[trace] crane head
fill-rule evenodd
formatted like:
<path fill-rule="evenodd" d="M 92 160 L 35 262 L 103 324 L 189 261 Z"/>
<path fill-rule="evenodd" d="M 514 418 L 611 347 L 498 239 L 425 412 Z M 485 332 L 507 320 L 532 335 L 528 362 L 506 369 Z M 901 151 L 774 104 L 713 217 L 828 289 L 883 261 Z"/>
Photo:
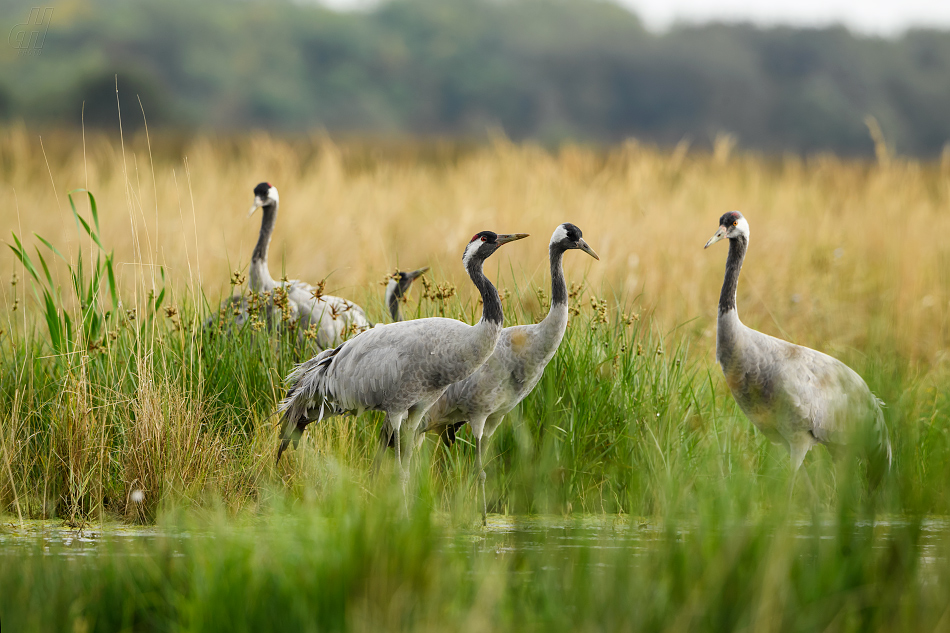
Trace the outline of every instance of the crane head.
<path fill-rule="evenodd" d="M 557 227 L 551 239 L 551 246 L 556 245 L 564 250 L 575 249 L 582 250 L 595 259 L 599 260 L 599 257 L 587 243 L 583 238 L 581 229 L 572 223 L 563 223 Z"/>
<path fill-rule="evenodd" d="M 248 213 L 248 218 L 259 208 L 266 206 L 278 204 L 279 196 L 276 187 L 267 182 L 261 182 L 253 189 L 254 197 L 254 203 Z"/>
<path fill-rule="evenodd" d="M 414 280 L 421 276 L 429 270 L 429 266 L 427 266 L 420 269 L 408 272 L 402 271 L 398 272 L 394 279 L 398 287 L 397 294 L 398 296 L 402 296 L 408 289 Z"/>
<path fill-rule="evenodd" d="M 397 299 L 401 299 L 408 291 L 414 280 L 421 276 L 429 270 L 428 266 L 409 272 L 403 271 L 399 271 L 392 275 L 387 287 L 387 297 L 392 293 Z"/>
<path fill-rule="evenodd" d="M 528 234 L 497 234 L 491 231 L 483 231 L 476 234 L 472 237 L 463 254 L 463 264 L 467 267 L 470 260 L 474 258 L 484 260 L 503 245 L 509 242 L 519 240 L 529 236 Z"/>
<path fill-rule="evenodd" d="M 704 248 L 707 248 L 713 244 L 723 239 L 735 239 L 741 237 L 749 238 L 749 224 L 739 211 L 732 211 L 721 216 L 718 229 L 711 239 L 705 244 Z"/>

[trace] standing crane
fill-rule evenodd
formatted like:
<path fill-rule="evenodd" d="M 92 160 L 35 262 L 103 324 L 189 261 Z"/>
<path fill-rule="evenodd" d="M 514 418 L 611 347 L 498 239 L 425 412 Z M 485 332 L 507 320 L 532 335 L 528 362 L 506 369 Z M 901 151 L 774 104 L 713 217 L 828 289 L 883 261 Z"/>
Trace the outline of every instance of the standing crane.
<path fill-rule="evenodd" d="M 420 269 L 409 272 L 405 272 L 399 271 L 392 275 L 387 285 L 385 295 L 385 301 L 390 313 L 393 322 L 398 322 L 403 320 L 403 316 L 401 312 L 400 303 L 402 299 L 408 291 L 414 280 L 421 276 L 430 269 L 428 266 Z"/>
<path fill-rule="evenodd" d="M 462 261 L 483 302 L 482 317 L 474 326 L 452 319 L 434 317 L 379 325 L 297 366 L 288 378 L 291 387 L 278 409 L 282 414 L 282 431 L 277 461 L 292 440 L 295 447 L 308 424 L 318 422 L 328 415 L 358 414 L 368 409 L 385 412 L 385 423 L 395 440 L 396 457 L 404 489 L 407 484 L 415 431 L 426 413 L 450 385 L 469 377 L 492 355 L 503 326 L 502 305 L 496 289 L 482 272 L 485 259 L 506 243 L 525 238 L 526 234 L 499 235 L 488 230 L 475 235 L 465 248 Z M 404 423 L 408 427 L 406 435 L 400 433 Z"/>
<path fill-rule="evenodd" d="M 319 290 L 299 280 L 275 281 L 270 275 L 267 262 L 269 246 L 276 221 L 279 203 L 279 195 L 277 189 L 269 183 L 263 181 L 254 188 L 254 203 L 249 212 L 248 218 L 258 209 L 262 210 L 263 217 L 259 237 L 252 255 L 249 274 L 249 286 L 254 293 L 270 293 L 271 304 L 275 303 L 275 293 L 286 293 L 286 305 L 292 319 L 302 330 L 316 325 L 316 341 L 319 347 L 328 348 L 339 344 L 349 335 L 358 333 L 371 327 L 363 309 L 357 305 L 343 298 L 324 294 Z M 268 320 L 273 320 L 270 314 L 275 308 L 272 304 L 268 308 Z"/>
<path fill-rule="evenodd" d="M 438 433 L 448 445 L 454 441 L 456 431 L 467 422 L 474 433 L 477 455 L 477 466 L 482 499 L 482 525 L 487 523 L 486 475 L 483 464 L 484 445 L 501 423 L 505 415 L 516 406 L 534 389 L 562 341 L 568 321 L 568 293 L 562 266 L 563 255 L 567 250 L 580 249 L 599 261 L 598 256 L 583 239 L 581 229 L 569 222 L 558 226 L 552 236 L 549 246 L 552 298 L 548 315 L 538 324 L 506 327 L 502 332 L 493 354 L 476 372 L 466 379 L 450 386 L 429 412 L 417 435 L 420 442 L 425 432 Z"/>
<path fill-rule="evenodd" d="M 737 283 L 749 240 L 749 223 L 737 210 L 721 216 L 718 229 L 705 248 L 723 239 L 729 239 L 729 250 L 718 308 L 716 357 L 722 368 L 727 383 L 740 409 L 771 442 L 782 445 L 789 451 L 793 473 L 792 483 L 808 451 L 817 444 L 823 444 L 834 450 L 863 434 L 872 464 L 872 484 L 890 467 L 892 452 L 880 400 L 874 396 L 863 379 L 845 364 L 823 353 L 760 333 L 742 324 L 737 313 L 736 299 Z"/>

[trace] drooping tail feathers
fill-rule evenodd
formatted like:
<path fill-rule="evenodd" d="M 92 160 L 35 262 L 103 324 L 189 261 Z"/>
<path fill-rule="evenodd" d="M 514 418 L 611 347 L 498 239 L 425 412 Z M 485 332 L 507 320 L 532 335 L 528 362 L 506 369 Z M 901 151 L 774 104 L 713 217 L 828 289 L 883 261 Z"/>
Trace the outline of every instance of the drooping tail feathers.
<path fill-rule="evenodd" d="M 331 413 L 337 413 L 327 399 L 326 384 L 326 372 L 335 356 L 342 346 L 321 352 L 316 356 L 296 366 L 286 379 L 291 385 L 285 397 L 281 402 L 277 412 L 282 414 L 281 423 L 281 440 L 277 455 L 278 464 L 282 454 L 292 441 L 296 449 L 300 439 L 308 424 L 321 421 L 329 408 Z"/>

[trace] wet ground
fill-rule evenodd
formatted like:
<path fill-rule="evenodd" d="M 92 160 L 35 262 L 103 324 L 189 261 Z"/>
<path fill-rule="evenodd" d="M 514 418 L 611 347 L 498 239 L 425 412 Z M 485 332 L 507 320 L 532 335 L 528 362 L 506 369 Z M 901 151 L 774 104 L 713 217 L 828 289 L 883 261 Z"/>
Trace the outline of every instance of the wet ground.
<path fill-rule="evenodd" d="M 598 550 L 624 549 L 648 553 L 668 536 L 666 527 L 658 521 L 605 515 L 564 517 L 560 516 L 517 516 L 489 515 L 487 526 L 446 531 L 445 547 L 450 549 L 469 548 L 476 552 L 503 554 L 519 550 L 588 548 Z M 151 543 L 169 539 L 214 539 L 213 531 L 175 530 L 152 526 L 134 526 L 118 523 L 69 527 L 60 519 L 19 521 L 8 517 L 0 523 L 0 556 L 6 553 L 42 550 L 46 555 L 91 556 L 99 554 L 106 544 L 127 545 L 131 547 L 109 548 L 110 552 L 120 551 L 132 554 L 138 545 L 147 550 Z M 950 542 L 950 518 L 933 517 L 922 521 L 920 542 L 923 566 L 931 566 L 943 561 Z M 906 526 L 910 520 L 897 517 L 876 520 L 875 527 L 885 530 Z M 802 520 L 795 523 L 799 538 L 812 538 L 814 534 L 810 520 Z M 822 539 L 833 539 L 837 528 L 833 520 L 829 519 L 821 525 Z M 689 525 L 682 525 L 673 532 L 681 536 L 689 532 Z"/>

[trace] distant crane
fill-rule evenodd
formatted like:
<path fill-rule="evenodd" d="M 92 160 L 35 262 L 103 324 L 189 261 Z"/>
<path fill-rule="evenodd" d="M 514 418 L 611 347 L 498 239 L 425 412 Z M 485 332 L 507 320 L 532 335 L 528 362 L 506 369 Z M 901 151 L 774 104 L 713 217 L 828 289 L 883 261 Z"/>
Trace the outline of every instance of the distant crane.
<path fill-rule="evenodd" d="M 398 322 L 403 320 L 400 305 L 402 299 L 408 291 L 414 280 L 421 276 L 430 269 L 428 266 L 420 269 L 408 272 L 397 271 L 390 279 L 387 285 L 385 296 L 385 301 L 390 313 L 393 322 Z"/>
<path fill-rule="evenodd" d="M 282 431 L 277 461 L 292 440 L 296 446 L 307 425 L 321 420 L 326 416 L 375 410 L 385 412 L 385 422 L 395 439 L 396 457 L 403 486 L 407 483 L 415 432 L 424 415 L 450 385 L 469 377 L 491 356 L 502 329 L 503 317 L 501 302 L 497 291 L 483 273 L 484 260 L 506 243 L 524 238 L 526 234 L 499 235 L 489 230 L 475 234 L 465 248 L 462 261 L 483 302 L 482 318 L 474 327 L 453 319 L 434 317 L 379 325 L 297 366 L 288 378 L 291 387 L 278 409 L 282 414 Z M 402 436 L 401 429 L 405 422 L 408 432 Z M 403 458 L 402 443 L 406 450 Z"/>
<path fill-rule="evenodd" d="M 599 261 L 598 256 L 583 239 L 581 229 L 569 222 L 556 227 L 549 245 L 549 259 L 551 275 L 552 299 L 548 315 L 538 324 L 514 326 L 504 328 L 492 356 L 469 378 L 451 385 L 428 413 L 417 434 L 418 441 L 428 432 L 438 433 L 448 446 L 454 441 L 457 430 L 467 422 L 471 428 L 475 438 L 482 503 L 482 525 L 487 523 L 486 475 L 483 464 L 484 445 L 501 423 L 505 415 L 521 402 L 536 386 L 563 339 L 568 321 L 568 293 L 562 266 L 563 255 L 567 250 L 580 249 Z"/>
<path fill-rule="evenodd" d="M 705 248 L 725 238 L 731 242 L 719 301 L 716 356 L 737 404 L 758 429 L 772 442 L 783 445 L 789 451 L 793 473 L 797 473 L 808 451 L 816 444 L 824 444 L 832 450 L 861 434 L 868 440 L 872 485 L 891 464 L 892 451 L 880 401 L 857 373 L 836 359 L 820 352 L 775 338 L 746 327 L 739 320 L 736 304 L 737 282 L 748 245 L 750 231 L 748 222 L 737 210 L 721 216 L 718 229 Z"/>
<path fill-rule="evenodd" d="M 269 183 L 263 181 L 254 188 L 254 203 L 249 212 L 248 217 L 260 208 L 263 214 L 259 238 L 253 252 L 249 272 L 249 287 L 255 293 L 271 293 L 271 302 L 268 308 L 269 321 L 274 319 L 271 313 L 275 310 L 275 291 L 286 293 L 287 307 L 290 311 L 291 318 L 302 330 L 316 325 L 316 341 L 319 347 L 326 348 L 339 344 L 349 335 L 358 333 L 371 327 L 363 309 L 354 303 L 339 297 L 322 294 L 319 289 L 298 280 L 276 281 L 270 275 L 267 262 L 268 250 L 278 211 L 279 197 L 277 189 Z M 241 305 L 246 309 L 246 299 Z"/>

